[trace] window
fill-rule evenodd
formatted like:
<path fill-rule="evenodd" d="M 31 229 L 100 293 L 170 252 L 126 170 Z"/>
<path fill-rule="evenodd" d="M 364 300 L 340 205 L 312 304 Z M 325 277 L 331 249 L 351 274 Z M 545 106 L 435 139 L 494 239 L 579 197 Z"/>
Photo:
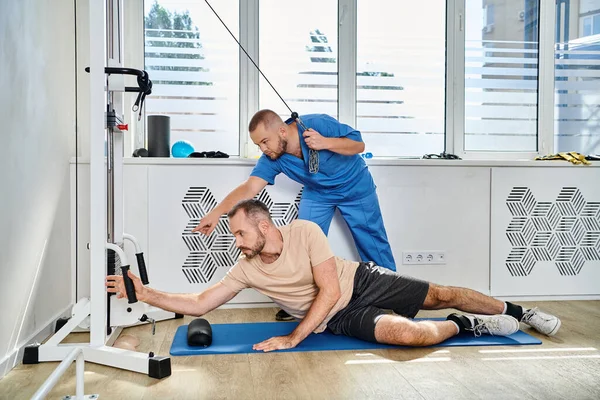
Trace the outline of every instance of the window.
<path fill-rule="evenodd" d="M 239 155 L 239 59 L 238 46 L 205 3 L 193 0 L 157 0 L 145 2 L 145 66 L 153 83 L 152 94 L 146 101 L 146 115 L 170 115 L 171 143 L 180 140 L 188 140 L 196 151 L 218 150 L 233 155 Z M 221 0 L 211 4 L 237 38 L 239 29 L 238 0 Z"/>
<path fill-rule="evenodd" d="M 579 12 L 578 3 L 571 3 L 571 10 L 568 3 L 563 3 L 560 10 L 556 15 L 556 36 L 557 40 L 555 44 L 555 77 L 554 144 L 555 152 L 575 151 L 584 154 L 600 154 L 600 36 L 590 36 L 600 32 L 600 14 L 578 19 Z M 580 29 L 569 29 L 569 25 L 573 25 L 580 21 L 584 26 Z M 571 32 L 581 32 L 580 37 L 569 37 Z"/>
<path fill-rule="evenodd" d="M 361 132 L 368 152 L 376 156 L 421 156 L 427 153 L 439 153 L 444 150 L 445 132 L 445 94 L 446 80 L 445 75 L 446 53 L 445 46 L 446 8 L 444 0 L 410 3 L 389 0 L 360 0 L 357 6 L 357 30 L 356 91 L 357 95 L 356 114 L 357 127 Z"/>
<path fill-rule="evenodd" d="M 300 6 L 297 1 L 283 0 L 260 0 L 259 5 L 259 64 L 262 71 L 292 110 L 300 114 L 323 113 L 337 118 L 338 103 L 337 92 L 338 85 L 337 74 L 338 65 L 337 45 L 338 41 L 337 26 L 337 0 L 304 0 Z M 279 113 L 284 120 L 290 117 L 290 112 L 267 82 L 261 76 L 259 88 L 259 109 L 267 108 Z"/>
<path fill-rule="evenodd" d="M 583 34 L 580 36 L 588 36 L 592 35 L 592 18 L 590 17 L 586 17 L 582 19 L 583 23 L 582 25 L 583 29 Z"/>
<path fill-rule="evenodd" d="M 467 0 L 465 14 L 465 60 L 464 147 L 464 152 L 537 152 L 538 48 L 538 5 L 536 1 L 527 1 L 523 12 L 523 0 Z"/>
<path fill-rule="evenodd" d="M 489 30 L 493 28 L 494 20 L 494 4 L 486 4 L 484 5 L 483 14 L 483 29 L 485 30 Z"/>
<path fill-rule="evenodd" d="M 366 147 L 374 156 L 412 157 L 445 151 L 467 158 L 532 158 L 536 154 L 572 150 L 593 154 L 600 151 L 600 3 L 596 1 L 484 0 L 429 0 L 425 2 L 400 2 L 392 0 L 307 0 L 300 6 L 292 0 L 215 0 L 210 2 L 237 38 L 244 44 L 290 109 L 300 114 L 325 113 L 354 125 L 362 132 Z M 145 61 L 155 87 L 145 106 L 147 114 L 162 114 L 171 116 L 171 141 L 187 139 L 199 150 L 220 150 L 236 156 L 247 140 L 247 130 L 241 127 L 261 108 L 271 108 L 287 119 L 291 112 L 263 77 L 255 71 L 221 23 L 204 2 L 195 0 L 146 0 Z M 251 145 L 241 155 L 253 156 Z M 545 116 L 554 112 L 554 120 Z"/>
<path fill-rule="evenodd" d="M 600 33 L 600 14 L 597 14 L 592 16 L 592 34 L 595 35 Z"/>
<path fill-rule="evenodd" d="M 600 34 L 600 14 L 595 14 L 593 15 L 589 15 L 581 18 L 581 26 L 580 35 L 581 37 L 585 36 L 589 36 L 593 35 Z M 561 16 L 556 17 L 561 18 Z M 567 16 L 562 16 L 563 18 Z"/>

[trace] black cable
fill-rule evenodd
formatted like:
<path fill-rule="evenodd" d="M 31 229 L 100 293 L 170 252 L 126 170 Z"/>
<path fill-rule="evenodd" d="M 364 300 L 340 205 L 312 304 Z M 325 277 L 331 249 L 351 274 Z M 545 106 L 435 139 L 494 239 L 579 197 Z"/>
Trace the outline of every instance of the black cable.
<path fill-rule="evenodd" d="M 230 30 L 224 22 L 216 12 L 207 0 L 204 0 L 208 6 L 223 25 L 239 46 L 246 55 L 251 62 L 252 62 L 259 72 L 279 97 L 291 113 L 294 113 L 279 93 L 260 69 L 244 48 Z"/>
<path fill-rule="evenodd" d="M 255 62 L 234 35 L 207 0 L 204 1 L 219 20 L 248 58 L 271 87 L 291 113 L 291 118 L 295 121 L 306 131 L 308 130 L 300 118 L 297 112 L 292 111 L 292 110 L 283 98 L 271 83 Z M 309 149 L 309 171 L 312 175 L 319 171 L 319 155 L 317 150 Z"/>

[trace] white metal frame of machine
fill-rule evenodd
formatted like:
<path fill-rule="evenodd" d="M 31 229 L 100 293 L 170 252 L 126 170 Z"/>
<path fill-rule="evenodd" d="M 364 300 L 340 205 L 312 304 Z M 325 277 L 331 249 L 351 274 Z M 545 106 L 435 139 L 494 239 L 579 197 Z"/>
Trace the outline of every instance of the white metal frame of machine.
<path fill-rule="evenodd" d="M 144 277 L 145 267 L 139 244 L 134 237 L 123 232 L 123 197 L 122 185 L 123 135 L 121 123 L 123 112 L 123 93 L 117 92 L 138 91 L 143 102 L 143 96 L 150 93 L 151 84 L 145 71 L 121 68 L 121 42 L 123 0 L 89 0 L 90 58 L 89 74 L 90 84 L 89 124 L 90 142 L 90 298 L 79 299 L 73 308 L 72 316 L 44 345 L 35 344 L 25 347 L 24 364 L 66 360 L 74 354 L 74 350 L 80 349 L 85 361 L 146 374 L 154 378 L 160 379 L 171 375 L 170 358 L 111 347 L 124 325 L 131 325 L 144 321 L 154 321 L 147 315 L 165 317 L 174 315 L 138 302 L 130 278 L 127 296 L 129 303 L 107 294 L 105 284 L 107 269 L 111 272 L 107 254 L 112 249 L 118 259 L 125 276 L 129 266 L 123 247 L 123 239 L 133 241 L 136 250 L 140 275 Z M 59 344 L 66 336 L 89 319 L 90 343 L 77 343 Z M 139 88 L 125 87 L 123 74 L 138 75 Z M 108 60 L 105 59 L 105 38 L 108 38 Z M 140 76 L 149 83 L 144 89 L 140 82 Z M 110 315 L 116 315 L 111 323 Z"/>

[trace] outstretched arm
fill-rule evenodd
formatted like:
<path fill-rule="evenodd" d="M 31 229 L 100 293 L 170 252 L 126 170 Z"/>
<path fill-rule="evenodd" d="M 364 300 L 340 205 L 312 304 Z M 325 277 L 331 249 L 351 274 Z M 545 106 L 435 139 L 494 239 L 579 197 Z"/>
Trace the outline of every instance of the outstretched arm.
<path fill-rule="evenodd" d="M 199 317 L 224 304 L 236 296 L 237 293 L 228 288 L 220 282 L 210 287 L 201 293 L 197 294 L 179 294 L 163 292 L 143 285 L 141 281 L 136 275 L 129 271 L 128 273 L 133 282 L 138 300 L 167 311 L 187 315 Z M 126 291 L 122 276 L 112 275 L 106 278 L 107 291 L 111 293 L 117 293 L 117 298 L 124 298 Z"/>
<path fill-rule="evenodd" d="M 266 352 L 281 349 L 287 349 L 295 347 L 320 325 L 340 298 L 341 294 L 335 259 L 336 258 L 332 257 L 312 268 L 315 284 L 319 287 L 319 292 L 305 317 L 289 336 L 274 337 L 253 346 L 253 350 L 261 350 Z"/>
<path fill-rule="evenodd" d="M 208 236 L 214 229 L 219 221 L 221 215 L 228 212 L 235 204 L 242 200 L 251 199 L 263 189 L 267 185 L 267 181 L 261 178 L 254 176 L 250 176 L 247 180 L 228 194 L 223 201 L 216 206 L 213 210 L 200 220 L 199 224 L 191 232 L 197 232 L 199 231 Z"/>

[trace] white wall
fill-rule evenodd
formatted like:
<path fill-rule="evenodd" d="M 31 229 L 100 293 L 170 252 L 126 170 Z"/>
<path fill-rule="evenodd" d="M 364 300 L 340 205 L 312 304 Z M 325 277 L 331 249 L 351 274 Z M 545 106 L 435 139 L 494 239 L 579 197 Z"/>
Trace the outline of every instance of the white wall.
<path fill-rule="evenodd" d="M 18 349 L 49 329 L 49 325 L 69 307 L 71 296 L 70 256 L 69 159 L 75 155 L 75 46 L 74 1 L 0 0 L 0 145 L 2 149 L 0 160 L 0 274 L 0 379 L 20 358 Z"/>
<path fill-rule="evenodd" d="M 600 294 L 600 195 L 597 184 L 600 180 L 600 166 L 575 166 L 566 162 L 544 163 L 535 161 L 485 162 L 429 160 L 369 160 L 369 168 L 375 178 L 386 229 L 399 272 L 444 285 L 462 286 L 498 296 L 522 299 L 597 298 Z M 202 214 L 211 208 L 250 174 L 254 160 L 146 159 L 126 159 L 124 170 L 124 229 L 137 237 L 144 251 L 151 285 L 161 290 L 176 292 L 199 292 L 220 279 L 235 261 L 232 238 L 222 232 L 213 240 L 188 233 L 197 221 L 188 214 L 188 206 Z M 286 220 L 301 186 L 280 174 L 275 185 L 266 188 L 270 200 L 279 205 L 271 209 Z M 531 223 L 515 227 L 507 204 L 523 202 L 513 194 L 514 188 L 529 188 L 539 205 Z M 89 290 L 86 272 L 89 261 L 84 247 L 90 233 L 82 228 L 87 222 L 88 199 L 80 195 L 79 297 L 87 297 Z M 359 259 L 342 217 L 336 217 L 327 236 L 336 255 L 350 259 Z M 409 265 L 403 263 L 403 252 L 444 251 L 447 262 L 443 265 Z M 533 261 L 529 255 L 544 252 L 548 246 L 552 248 L 547 260 L 541 260 L 524 276 L 509 274 L 509 263 L 528 269 Z M 245 291 L 229 303 L 238 306 L 255 306 L 268 300 L 252 291 Z M 528 253 L 516 260 L 508 236 L 526 237 L 523 247 Z M 565 243 L 554 249 L 541 239 L 550 235 Z M 559 275 L 558 263 L 565 263 L 575 272 L 570 275 Z M 561 201 L 546 218 L 543 213 L 548 202 L 555 203 L 560 194 Z M 539 217 L 551 221 L 545 231 L 542 225 L 532 230 L 530 224 L 540 223 Z M 79 176 L 81 190 L 87 185 L 88 176 L 83 172 Z M 573 218 L 570 213 L 571 202 L 581 215 Z M 562 188 L 575 188 L 571 200 Z M 523 207 L 535 207 L 529 197 Z M 206 280 L 188 278 L 191 273 Z M 575 241 L 571 246 L 566 242 L 571 236 Z M 81 171 L 87 171 L 87 165 L 79 165 Z M 131 246 L 126 251 L 134 257 Z"/>

